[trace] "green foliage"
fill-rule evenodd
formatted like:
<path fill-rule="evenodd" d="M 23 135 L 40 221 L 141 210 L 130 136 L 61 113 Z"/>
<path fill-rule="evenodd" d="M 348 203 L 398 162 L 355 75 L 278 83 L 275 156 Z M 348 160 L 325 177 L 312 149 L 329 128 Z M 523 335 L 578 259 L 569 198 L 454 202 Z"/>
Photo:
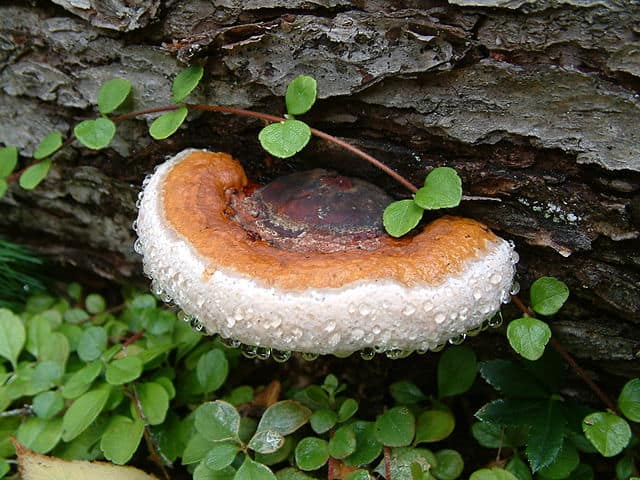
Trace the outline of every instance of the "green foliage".
<path fill-rule="evenodd" d="M 383 224 L 387 232 L 390 235 L 397 238 L 403 236 L 417 226 L 423 216 L 424 210 L 415 204 L 412 199 L 406 199 L 393 202 L 386 207 L 383 213 Z"/>
<path fill-rule="evenodd" d="M 39 160 L 43 159 L 51 155 L 57 151 L 62 145 L 62 136 L 60 132 L 54 131 L 45 137 L 39 144 L 36 148 L 33 155 L 33 159 Z"/>
<path fill-rule="evenodd" d="M 327 441 L 323 439 L 315 437 L 305 437 L 297 445 L 295 449 L 295 460 L 298 467 L 304 471 L 311 471 L 319 469 L 326 463 L 329 458 L 329 445 Z"/>
<path fill-rule="evenodd" d="M 15 168 L 17 164 L 18 160 L 18 151 L 17 147 L 11 146 L 0 148 L 0 178 L 5 178 L 11 174 Z"/>
<path fill-rule="evenodd" d="M 98 150 L 107 147 L 110 143 L 115 135 L 116 131 L 116 126 L 113 121 L 105 117 L 101 117 L 93 120 L 85 120 L 79 123 L 74 129 L 74 134 L 80 143 L 91 149 Z"/>
<path fill-rule="evenodd" d="M 165 139 L 174 134 L 185 120 L 188 114 L 188 109 L 185 107 L 180 107 L 175 110 L 162 114 L 153 121 L 149 129 L 149 132 L 152 137 L 157 140 Z"/>
<path fill-rule="evenodd" d="M 19 185 L 26 190 L 32 190 L 44 180 L 50 169 L 51 165 L 51 160 L 45 160 L 30 166 L 21 173 L 19 180 Z"/>
<path fill-rule="evenodd" d="M 307 76 L 299 76 L 291 82 L 289 84 L 286 91 L 285 99 L 287 110 L 289 115 L 301 115 L 309 111 L 315 102 L 317 95 L 317 82 L 313 77 Z"/>
<path fill-rule="evenodd" d="M 585 435 L 602 455 L 606 457 L 610 457 L 618 454 L 626 447 L 630 440 L 632 435 L 629 425 L 624 419 L 612 413 L 606 412 L 595 412 L 585 417 L 583 421 L 582 426 Z"/>
<path fill-rule="evenodd" d="M 475 353 L 469 347 L 463 346 L 451 347 L 443 353 L 438 364 L 438 388 L 439 398 L 456 395 L 466 392 L 474 383 L 477 373 L 477 361 Z"/>
<path fill-rule="evenodd" d="M 135 419 L 125 416 L 118 415 L 112 418 L 100 441 L 100 447 L 106 459 L 114 463 L 122 465 L 128 462 L 136 451 L 144 433 L 144 423 L 139 419 Z"/>
<path fill-rule="evenodd" d="M 204 71 L 203 67 L 196 65 L 190 65 L 190 66 L 182 70 L 175 78 L 172 85 L 172 99 L 176 102 L 181 102 L 196 88 L 203 76 Z"/>
<path fill-rule="evenodd" d="M 129 80 L 119 78 L 115 78 L 106 82 L 100 87 L 97 100 L 99 113 L 106 115 L 114 111 L 123 104 L 130 94 L 132 86 Z"/>
<path fill-rule="evenodd" d="M 531 304 L 532 308 L 536 313 L 547 316 L 553 315 L 558 312 L 566 301 L 569 295 L 569 289 L 563 282 L 553 277 L 541 277 L 533 283 L 530 290 Z"/>
<path fill-rule="evenodd" d="M 461 179 L 453 168 L 447 167 L 438 167 L 431 171 L 426 178 L 423 187 L 416 192 L 414 200 L 417 205 L 422 208 L 427 210 L 447 208 L 452 208 L 458 206 L 462 197 Z"/>
<path fill-rule="evenodd" d="M 309 126 L 305 123 L 301 121 L 293 119 L 288 119 L 282 122 L 273 123 L 263 128 L 259 134 L 259 139 L 263 148 L 273 155 L 280 158 L 288 158 L 294 155 L 303 149 L 307 144 L 311 137 L 311 131 Z"/>
<path fill-rule="evenodd" d="M 623 388 L 618 398 L 618 405 L 622 413 L 630 420 L 634 422 L 640 422 L 640 378 L 636 378 L 627 382 Z"/>
<path fill-rule="evenodd" d="M 24 346 L 26 338 L 26 334 L 24 326 L 20 319 L 9 310 L 5 309 L 0 309 L 0 356 L 10 361 L 15 371 L 17 368 L 17 359 Z"/>
<path fill-rule="evenodd" d="M 546 346 L 551 336 L 551 331 L 548 325 L 544 322 L 534 318 L 528 317 L 523 317 L 510 322 L 507 328 L 507 337 L 512 348 L 523 357 L 529 360 L 536 360 L 542 357 Z"/>

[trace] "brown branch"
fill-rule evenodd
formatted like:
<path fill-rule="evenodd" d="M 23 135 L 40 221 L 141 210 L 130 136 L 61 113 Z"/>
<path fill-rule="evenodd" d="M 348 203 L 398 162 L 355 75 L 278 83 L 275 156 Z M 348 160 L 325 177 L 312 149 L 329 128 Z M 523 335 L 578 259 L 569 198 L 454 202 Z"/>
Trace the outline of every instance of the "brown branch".
<path fill-rule="evenodd" d="M 136 332 L 130 337 L 123 342 L 121 346 L 126 347 L 130 345 L 138 340 L 143 336 L 146 331 L 144 328 Z"/>
<path fill-rule="evenodd" d="M 556 338 L 552 337 L 550 343 L 558 353 L 562 356 L 565 361 L 575 372 L 579 376 L 610 410 L 619 415 L 622 415 L 618 407 L 611 399 L 591 378 L 577 363 L 567 350 Z M 516 295 L 512 295 L 513 302 L 521 311 L 526 317 L 536 318 L 532 310 L 522 302 L 522 300 Z"/>
<path fill-rule="evenodd" d="M 390 453 L 390 449 L 388 446 L 384 446 L 383 451 L 384 456 L 385 472 L 385 476 L 386 480 L 391 480 L 391 464 Z"/>

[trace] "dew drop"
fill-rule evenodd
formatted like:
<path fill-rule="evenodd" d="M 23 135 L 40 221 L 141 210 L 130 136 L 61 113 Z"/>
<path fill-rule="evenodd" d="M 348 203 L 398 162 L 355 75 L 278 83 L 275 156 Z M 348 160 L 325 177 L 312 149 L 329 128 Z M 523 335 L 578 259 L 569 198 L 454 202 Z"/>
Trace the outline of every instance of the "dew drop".
<path fill-rule="evenodd" d="M 502 278 L 500 274 L 494 273 L 494 274 L 490 276 L 489 280 L 491 284 L 495 285 L 499 284 Z"/>
<path fill-rule="evenodd" d="M 227 317 L 226 322 L 227 327 L 229 328 L 233 328 L 236 323 L 236 321 L 234 317 Z"/>
<path fill-rule="evenodd" d="M 439 352 L 443 350 L 445 348 L 446 344 L 445 343 L 441 343 L 439 344 L 435 344 L 432 348 L 431 346 L 431 351 L 435 352 Z"/>
<path fill-rule="evenodd" d="M 258 347 L 252 345 L 242 344 L 241 343 L 240 348 L 241 352 L 244 357 L 251 359 L 256 358 L 257 354 L 257 349 Z"/>
<path fill-rule="evenodd" d="M 437 324 L 439 324 L 443 323 L 446 317 L 443 313 L 438 313 L 435 317 L 434 319 Z"/>
<path fill-rule="evenodd" d="M 415 353 L 421 355 L 423 355 L 427 353 L 428 349 L 425 349 L 422 348 L 415 350 Z"/>
<path fill-rule="evenodd" d="M 163 293 L 160 293 L 160 298 L 163 302 L 167 303 L 171 303 L 172 301 L 172 297 L 169 293 L 165 292 L 161 292 Z"/>
<path fill-rule="evenodd" d="M 270 357 L 271 353 L 271 349 L 267 347 L 257 347 L 255 353 L 256 358 L 260 360 L 266 360 Z"/>
<path fill-rule="evenodd" d="M 222 338 L 222 343 L 226 346 L 230 348 L 236 348 L 240 347 L 241 343 L 239 340 L 236 340 L 232 338 Z"/>
<path fill-rule="evenodd" d="M 380 334 L 381 330 L 381 327 L 379 325 L 375 324 L 372 328 L 373 335 L 374 334 L 376 335 Z"/>
<path fill-rule="evenodd" d="M 516 280 L 515 279 L 509 291 L 510 295 L 518 295 L 518 294 L 520 291 L 520 285 L 518 281 Z"/>
<path fill-rule="evenodd" d="M 416 310 L 415 306 L 412 304 L 408 304 L 403 308 L 402 313 L 402 314 L 406 316 L 410 316 L 414 314 Z"/>
<path fill-rule="evenodd" d="M 360 304 L 358 307 L 358 311 L 361 315 L 366 317 L 367 316 L 371 313 L 371 308 L 366 304 Z"/>
<path fill-rule="evenodd" d="M 132 228 L 136 233 L 138 228 L 138 223 L 137 219 L 133 221 L 132 226 Z"/>
<path fill-rule="evenodd" d="M 234 311 L 234 319 L 237 321 L 241 321 L 244 319 L 244 315 L 241 309 L 240 308 L 236 308 Z"/>
<path fill-rule="evenodd" d="M 483 329 L 483 328 L 482 324 L 478 326 L 469 330 L 466 332 L 468 336 L 475 336 L 479 334 Z"/>
<path fill-rule="evenodd" d="M 363 349 L 359 352 L 362 359 L 365 360 L 371 360 L 375 357 L 376 351 L 372 348 L 368 347 Z"/>
<path fill-rule="evenodd" d="M 451 338 L 449 339 L 449 343 L 453 345 L 458 345 L 462 344 L 465 340 L 467 336 L 465 333 L 463 333 L 459 335 Z"/>
<path fill-rule="evenodd" d="M 386 349 L 384 346 L 378 345 L 373 347 L 376 353 L 384 353 Z"/>
<path fill-rule="evenodd" d="M 391 349 L 384 352 L 387 358 L 394 360 L 405 358 L 411 354 L 413 350 Z"/>
<path fill-rule="evenodd" d="M 518 253 L 514 251 L 513 250 L 511 257 L 511 261 L 514 265 L 518 263 L 520 258 Z"/>
<path fill-rule="evenodd" d="M 190 327 L 196 331 L 200 332 L 204 329 L 204 325 L 196 318 L 192 318 L 190 322 Z"/>
<path fill-rule="evenodd" d="M 497 328 L 501 326 L 503 322 L 503 319 L 501 311 L 498 311 L 493 317 L 488 320 L 488 326 L 491 328 Z"/>
<path fill-rule="evenodd" d="M 364 335 L 364 331 L 361 329 L 357 328 L 352 331 L 352 338 L 355 340 L 361 340 Z"/>
<path fill-rule="evenodd" d="M 330 321 L 325 325 L 324 330 L 327 332 L 332 332 L 336 327 L 337 326 L 335 321 Z"/>
<path fill-rule="evenodd" d="M 482 291 L 478 289 L 473 292 L 473 296 L 475 300 L 480 300 L 482 297 Z"/>
<path fill-rule="evenodd" d="M 320 355 L 316 353 L 304 352 L 301 355 L 304 360 L 308 361 L 312 361 L 316 360 L 319 356 Z"/>
<path fill-rule="evenodd" d="M 291 358 L 292 352 L 287 350 L 278 350 L 272 349 L 271 351 L 271 355 L 274 361 L 279 363 L 283 363 L 288 361 Z"/>
<path fill-rule="evenodd" d="M 434 306 L 432 302 L 427 301 L 423 304 L 423 308 L 424 312 L 430 312 L 433 308 Z"/>
<path fill-rule="evenodd" d="M 189 322 L 191 321 L 192 317 L 185 312 L 181 310 L 177 313 L 177 315 L 178 319 L 184 322 Z"/>
<path fill-rule="evenodd" d="M 136 253 L 141 254 L 143 253 L 142 244 L 140 238 L 137 238 L 134 243 L 133 248 Z"/>
<path fill-rule="evenodd" d="M 336 333 L 335 333 L 328 339 L 328 343 L 330 346 L 334 346 L 338 344 L 340 340 L 340 334 Z"/>
<path fill-rule="evenodd" d="M 153 280 L 151 283 L 150 289 L 153 294 L 158 296 L 162 295 L 163 291 L 162 287 L 160 285 L 157 281 Z"/>

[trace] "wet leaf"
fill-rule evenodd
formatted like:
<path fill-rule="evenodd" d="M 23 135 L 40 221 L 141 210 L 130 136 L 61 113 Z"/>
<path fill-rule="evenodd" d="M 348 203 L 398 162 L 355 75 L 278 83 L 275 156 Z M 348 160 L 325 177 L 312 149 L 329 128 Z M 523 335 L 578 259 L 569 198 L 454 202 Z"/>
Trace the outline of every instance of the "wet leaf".
<path fill-rule="evenodd" d="M 259 134 L 259 140 L 263 148 L 272 155 L 279 158 L 288 158 L 294 155 L 303 149 L 307 144 L 311 137 L 311 131 L 309 126 L 305 123 L 298 120 L 289 119 L 282 122 L 273 123 L 263 128 Z"/>
<path fill-rule="evenodd" d="M 569 294 L 569 289 L 565 283 L 553 277 L 541 277 L 532 284 L 530 291 L 530 295 L 532 308 L 536 313 L 547 316 L 555 314 L 561 308 L 568 298 Z"/>
<path fill-rule="evenodd" d="M 383 224 L 388 234 L 397 238 L 403 236 L 417 226 L 423 215 L 424 211 L 421 207 L 417 206 L 411 198 L 393 202 L 386 207 L 383 213 Z"/>
<path fill-rule="evenodd" d="M 375 424 L 375 438 L 384 445 L 394 447 L 400 447 L 410 445 L 413 440 L 415 433 L 415 417 L 407 407 L 399 406 L 390 409 L 377 417 Z"/>
<path fill-rule="evenodd" d="M 188 114 L 188 110 L 185 106 L 178 109 L 162 114 L 153 121 L 149 129 L 149 132 L 152 137 L 157 140 L 165 139 L 175 133 L 185 120 Z"/>
<path fill-rule="evenodd" d="M 115 135 L 116 131 L 116 126 L 114 122 L 107 118 L 102 117 L 94 120 L 85 120 L 78 124 L 74 129 L 74 133 L 79 142 L 91 149 L 98 150 L 107 147 Z"/>
<path fill-rule="evenodd" d="M 457 173 L 453 168 L 447 167 L 437 167 L 427 175 L 424 186 L 417 191 L 415 195 L 415 203 L 419 206 L 425 209 L 433 209 L 452 208 L 458 206 L 461 200 L 462 195 L 461 180 Z"/>
<path fill-rule="evenodd" d="M 604 412 L 597 412 L 591 414 L 584 418 L 582 426 L 585 435 L 602 455 L 606 457 L 614 456 L 621 452 L 628 444 L 631 438 L 631 431 L 628 423 L 622 418 L 612 413 Z"/>
<path fill-rule="evenodd" d="M 520 355 L 528 360 L 536 360 L 542 357 L 546 346 L 551 336 L 551 331 L 548 325 L 544 321 L 529 317 L 523 317 L 510 322 L 507 328 L 507 337 L 512 348 Z"/>
<path fill-rule="evenodd" d="M 292 115 L 300 115 L 305 113 L 310 110 L 310 109 L 315 102 L 317 94 L 317 82 L 313 77 L 300 75 L 288 84 L 285 99 L 288 113 Z"/>

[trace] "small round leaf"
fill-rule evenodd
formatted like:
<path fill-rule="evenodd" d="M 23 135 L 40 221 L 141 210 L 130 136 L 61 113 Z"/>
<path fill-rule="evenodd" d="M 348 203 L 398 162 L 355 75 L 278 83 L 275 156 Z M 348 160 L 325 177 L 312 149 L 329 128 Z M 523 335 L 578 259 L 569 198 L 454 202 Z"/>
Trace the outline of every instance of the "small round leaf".
<path fill-rule="evenodd" d="M 565 441 L 559 454 L 551 464 L 539 470 L 539 474 L 546 479 L 557 480 L 561 480 L 567 478 L 573 470 L 577 468 L 580 462 L 580 457 L 576 448 L 569 442 Z"/>
<path fill-rule="evenodd" d="M 326 432 L 333 428 L 337 422 L 338 418 L 337 414 L 333 410 L 327 409 L 320 409 L 315 411 L 310 418 L 310 424 L 314 432 L 318 434 L 321 434 Z"/>
<path fill-rule="evenodd" d="M 640 378 L 635 378 L 626 383 L 621 392 L 618 399 L 618 405 L 623 414 L 629 419 L 635 422 L 640 422 Z"/>
<path fill-rule="evenodd" d="M 169 396 L 166 390 L 159 384 L 152 382 L 146 382 L 137 386 L 137 391 L 140 405 L 147 422 L 151 425 L 157 425 L 164 422 L 169 406 Z"/>
<path fill-rule="evenodd" d="M 295 457 L 296 463 L 301 470 L 306 471 L 316 470 L 322 467 L 327 461 L 329 457 L 329 447 L 327 442 L 322 439 L 314 437 L 305 437 L 297 445 L 295 451 Z"/>
<path fill-rule="evenodd" d="M 292 115 L 300 115 L 305 113 L 310 110 L 310 109 L 315 102 L 317 94 L 317 82 L 313 77 L 307 76 L 299 76 L 291 82 L 290 82 L 287 88 L 285 99 L 288 113 Z"/>
<path fill-rule="evenodd" d="M 393 202 L 386 207 L 383 213 L 383 224 L 388 234 L 397 238 L 403 236 L 417 226 L 423 215 L 424 211 L 421 207 L 417 206 L 411 198 Z"/>
<path fill-rule="evenodd" d="M 439 361 L 437 374 L 438 384 L 438 394 L 440 398 L 450 396 L 457 395 L 466 392 L 473 384 L 477 375 L 478 368 L 476 355 L 472 349 L 466 346 L 454 346 L 446 350 L 442 355 Z"/>
<path fill-rule="evenodd" d="M 133 381 L 141 376 L 143 369 L 143 362 L 138 356 L 129 356 L 123 358 L 117 359 L 108 364 L 106 370 L 106 379 L 109 384 L 114 385 L 121 385 Z"/>
<path fill-rule="evenodd" d="M 266 454 L 272 453 L 278 450 L 284 445 L 285 439 L 280 433 L 272 430 L 262 430 L 256 432 L 250 440 L 248 446 L 257 453 Z"/>
<path fill-rule="evenodd" d="M 32 190 L 43 181 L 51 167 L 51 159 L 45 160 L 30 166 L 21 175 L 19 181 L 20 186 L 26 190 Z"/>
<path fill-rule="evenodd" d="M 340 406 L 338 410 L 338 422 L 344 422 L 352 417 L 357 411 L 359 407 L 358 403 L 355 399 L 351 398 L 347 398 Z"/>
<path fill-rule="evenodd" d="M 279 158 L 288 158 L 294 155 L 303 149 L 307 144 L 311 137 L 311 131 L 309 126 L 305 123 L 298 120 L 289 119 L 282 122 L 270 124 L 262 129 L 259 134 L 259 139 L 263 148 L 272 155 Z"/>
<path fill-rule="evenodd" d="M 62 145 L 62 136 L 60 132 L 55 131 L 46 136 L 39 144 L 36 149 L 33 155 L 34 159 L 40 160 L 51 155 L 57 151 Z"/>
<path fill-rule="evenodd" d="M 221 470 L 231 465 L 237 454 L 240 449 L 238 444 L 231 442 L 217 442 L 212 444 L 211 448 L 206 455 L 205 460 L 204 460 L 207 467 L 212 470 L 217 471 Z"/>
<path fill-rule="evenodd" d="M 190 94 L 196 87 L 202 78 L 204 70 L 203 67 L 196 65 L 190 65 L 190 66 L 182 70 L 175 78 L 172 85 L 172 97 L 175 102 L 180 102 Z"/>
<path fill-rule="evenodd" d="M 628 423 L 622 418 L 614 414 L 606 412 L 595 412 L 585 417 L 582 424 L 583 431 L 585 435 L 602 455 L 606 457 L 614 456 L 621 452 L 627 445 L 631 438 L 631 431 Z"/>
<path fill-rule="evenodd" d="M 469 480 L 519 480 L 513 474 L 507 471 L 497 467 L 494 467 L 490 469 L 481 469 L 473 472 L 469 478 Z"/>
<path fill-rule="evenodd" d="M 563 305 L 566 301 L 569 295 L 569 289 L 565 283 L 553 277 L 541 277 L 532 284 L 530 291 L 530 295 L 532 308 L 536 313 L 547 316 L 555 314 Z"/>
<path fill-rule="evenodd" d="M 98 294 L 93 293 L 88 295 L 85 300 L 85 306 L 87 311 L 91 314 L 96 314 L 100 313 L 104 311 L 106 307 L 106 302 L 103 296 Z"/>
<path fill-rule="evenodd" d="M 464 467 L 464 462 L 462 456 L 455 450 L 446 449 L 436 452 L 435 455 L 438 462 L 431 472 L 438 480 L 455 480 L 462 474 Z"/>
<path fill-rule="evenodd" d="M 131 90 L 131 84 L 127 79 L 115 78 L 104 83 L 100 88 L 98 94 L 98 110 L 105 115 L 114 111 L 126 100 Z"/>
<path fill-rule="evenodd" d="M 75 400 L 65 413 L 62 422 L 62 438 L 66 443 L 74 439 L 89 427 L 103 410 L 109 398 L 110 390 L 107 388 L 98 388 L 84 394 Z"/>
<path fill-rule="evenodd" d="M 0 148 L 0 178 L 4 178 L 12 173 L 17 163 L 18 159 L 18 151 L 17 147 L 13 146 L 9 146 Z"/>
<path fill-rule="evenodd" d="M 213 349 L 201 356 L 198 361 L 196 367 L 196 376 L 204 392 L 209 392 L 214 391 L 221 387 L 226 379 L 229 371 L 228 361 L 223 351 L 219 349 Z"/>
<path fill-rule="evenodd" d="M 375 423 L 375 438 L 384 445 L 394 447 L 402 447 L 411 444 L 415 433 L 415 417 L 407 407 L 401 406 L 393 408 L 378 416 Z"/>
<path fill-rule="evenodd" d="M 383 446 L 375 437 L 375 425 L 373 422 L 361 421 L 355 421 L 349 425 L 356 435 L 356 450 L 348 457 L 344 459 L 344 463 L 350 466 L 366 465 L 374 461 L 381 453 Z"/>
<path fill-rule="evenodd" d="M 116 464 L 122 465 L 128 462 L 136 451 L 142 438 L 144 430 L 144 423 L 138 419 L 134 420 L 127 417 L 118 415 L 111 420 L 100 440 L 100 448 L 107 459 Z"/>
<path fill-rule="evenodd" d="M 80 359 L 86 362 L 97 360 L 104 351 L 106 349 L 108 340 L 106 330 L 102 327 L 97 327 L 96 326 L 85 329 L 81 337 L 77 352 Z"/>
<path fill-rule="evenodd" d="M 431 209 L 452 208 L 458 206 L 462 197 L 461 179 L 453 168 L 447 167 L 437 167 L 427 175 L 424 186 L 417 191 L 415 197 L 415 203 L 424 209 Z"/>
<path fill-rule="evenodd" d="M 91 149 L 97 150 L 107 147 L 115 135 L 116 130 L 116 126 L 114 122 L 107 118 L 98 118 L 94 120 L 86 120 L 78 124 L 74 129 L 74 133 L 77 139 L 85 146 Z"/>
<path fill-rule="evenodd" d="M 15 370 L 17 367 L 17 359 L 25 344 L 26 338 L 26 331 L 22 320 L 8 309 L 0 309 L 0 357 L 3 357 L 11 362 Z"/>
<path fill-rule="evenodd" d="M 258 425 L 257 431 L 270 430 L 277 432 L 284 436 L 291 434 L 308 422 L 312 414 L 311 410 L 300 403 L 292 400 L 283 400 L 275 403 L 266 409 Z"/>
<path fill-rule="evenodd" d="M 453 432 L 455 425 L 455 418 L 450 412 L 443 410 L 428 410 L 421 413 L 417 422 L 415 443 L 418 444 L 424 442 L 436 442 L 445 439 Z"/>
<path fill-rule="evenodd" d="M 181 107 L 177 109 L 161 115 L 153 121 L 149 129 L 149 133 L 154 139 L 159 140 L 167 138 L 176 132 L 186 118 L 189 110 L 185 107 Z"/>
<path fill-rule="evenodd" d="M 196 429 L 202 436 L 211 441 L 234 440 L 239 440 L 238 436 L 240 427 L 240 416 L 235 407 L 227 402 L 218 400 L 213 402 L 208 402 L 201 405 L 195 410 L 195 425 Z"/>
<path fill-rule="evenodd" d="M 329 442 L 329 450 L 331 457 L 338 459 L 343 459 L 355 452 L 356 448 L 356 437 L 355 433 L 348 424 L 337 429 L 334 433 Z"/>
<path fill-rule="evenodd" d="M 38 394 L 34 398 L 32 404 L 33 411 L 39 418 L 46 419 L 51 419 L 61 411 L 64 407 L 64 400 L 61 394 L 55 391 L 49 391 Z"/>
<path fill-rule="evenodd" d="M 544 321 L 529 317 L 524 317 L 510 322 L 507 329 L 507 337 L 512 348 L 525 359 L 534 361 L 539 359 L 543 354 L 546 346 L 551 336 L 551 331 L 548 325 Z"/>

